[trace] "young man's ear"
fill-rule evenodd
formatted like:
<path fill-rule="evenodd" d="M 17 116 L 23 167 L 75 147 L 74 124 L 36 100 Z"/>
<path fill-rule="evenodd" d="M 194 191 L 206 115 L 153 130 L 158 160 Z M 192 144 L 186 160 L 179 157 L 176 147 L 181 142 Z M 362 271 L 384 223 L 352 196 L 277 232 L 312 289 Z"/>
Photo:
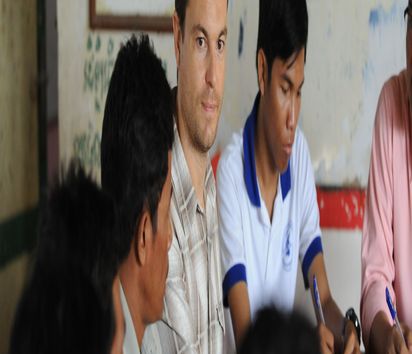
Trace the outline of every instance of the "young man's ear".
<path fill-rule="evenodd" d="M 260 48 L 258 52 L 257 62 L 258 72 L 258 83 L 259 89 L 261 96 L 263 96 L 265 92 L 265 84 L 267 83 L 268 77 L 267 79 L 268 72 L 268 68 L 267 64 L 266 57 L 262 48 Z"/>
<path fill-rule="evenodd" d="M 180 58 L 181 44 L 180 39 L 182 38 L 183 39 L 182 35 L 183 35 L 181 27 L 180 29 L 180 24 L 178 15 L 176 11 L 174 11 L 172 18 L 173 29 L 174 41 L 174 45 L 175 53 L 177 68 L 179 68 L 180 62 Z"/>
<path fill-rule="evenodd" d="M 145 208 L 142 213 L 140 218 L 135 236 L 135 243 L 134 241 L 135 249 L 135 255 L 137 263 L 141 266 L 145 265 L 146 263 L 148 252 L 148 246 L 151 241 L 152 243 L 153 234 L 153 230 L 151 218 L 149 211 Z"/>

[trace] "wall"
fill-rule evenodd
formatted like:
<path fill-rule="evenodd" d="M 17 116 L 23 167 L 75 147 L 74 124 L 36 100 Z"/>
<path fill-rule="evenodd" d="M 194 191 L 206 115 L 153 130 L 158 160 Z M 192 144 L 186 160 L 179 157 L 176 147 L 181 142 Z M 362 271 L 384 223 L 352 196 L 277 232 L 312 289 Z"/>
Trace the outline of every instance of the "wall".
<path fill-rule="evenodd" d="M 0 144 L 0 277 L 0 353 L 7 353 L 10 329 L 16 305 L 26 276 L 29 258 L 27 253 L 15 253 L 21 249 L 20 241 L 24 242 L 17 230 L 24 230 L 24 221 L 29 218 L 38 201 L 38 193 L 37 104 L 37 54 L 36 0 L 0 0 Z M 30 229 L 26 232 L 35 232 Z"/>

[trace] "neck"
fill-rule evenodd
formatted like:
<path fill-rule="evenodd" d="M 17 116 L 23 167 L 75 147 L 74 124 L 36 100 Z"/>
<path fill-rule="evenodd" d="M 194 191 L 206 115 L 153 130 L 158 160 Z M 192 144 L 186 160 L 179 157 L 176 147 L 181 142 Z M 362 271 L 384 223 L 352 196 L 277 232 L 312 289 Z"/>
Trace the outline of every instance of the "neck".
<path fill-rule="evenodd" d="M 204 208 L 204 186 L 206 171 L 208 164 L 208 153 L 200 151 L 194 144 L 189 134 L 188 128 L 181 109 L 180 110 L 179 98 L 177 94 L 177 115 L 176 122 L 180 140 L 186 161 L 198 201 L 201 207 Z"/>
<path fill-rule="evenodd" d="M 139 287 L 135 284 L 140 283 L 139 278 L 139 272 L 136 263 L 130 260 L 131 256 L 129 256 L 123 263 L 120 267 L 119 276 L 120 274 L 120 280 L 126 297 L 127 303 L 132 320 L 137 340 L 140 348 L 141 348 L 144 333 L 146 326 L 143 316 L 142 296 L 139 292 Z"/>
<path fill-rule="evenodd" d="M 261 102 L 259 102 L 258 110 L 257 123 L 255 131 L 255 154 L 256 172 L 259 183 L 260 190 L 266 205 L 270 218 L 272 215 L 273 204 L 277 194 L 277 190 L 279 175 L 278 169 L 276 167 L 275 162 L 271 156 L 269 145 L 266 138 L 263 121 L 263 114 L 261 106 Z"/>

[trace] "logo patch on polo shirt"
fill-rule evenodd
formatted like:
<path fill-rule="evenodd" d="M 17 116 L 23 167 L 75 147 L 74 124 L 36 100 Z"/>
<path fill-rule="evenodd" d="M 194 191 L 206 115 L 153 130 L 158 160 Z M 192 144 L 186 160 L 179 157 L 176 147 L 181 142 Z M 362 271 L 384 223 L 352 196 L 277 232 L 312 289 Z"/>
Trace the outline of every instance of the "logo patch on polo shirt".
<path fill-rule="evenodd" d="M 283 236 L 282 245 L 282 258 L 283 266 L 286 271 L 290 270 L 292 265 L 293 257 L 292 236 L 291 238 L 292 230 L 292 223 L 290 220 L 287 225 Z"/>

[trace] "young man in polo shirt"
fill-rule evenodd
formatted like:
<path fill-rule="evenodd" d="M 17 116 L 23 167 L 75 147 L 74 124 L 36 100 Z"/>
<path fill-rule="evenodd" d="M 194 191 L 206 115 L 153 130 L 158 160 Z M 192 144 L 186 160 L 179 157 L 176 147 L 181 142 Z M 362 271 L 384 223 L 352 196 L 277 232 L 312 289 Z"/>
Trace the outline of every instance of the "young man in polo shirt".
<path fill-rule="evenodd" d="M 356 330 L 351 321 L 345 321 L 330 292 L 322 252 L 321 234 L 314 178 L 307 144 L 302 132 L 297 128 L 304 74 L 308 26 L 306 0 L 261 0 L 260 4 L 257 52 L 256 56 L 259 91 L 242 133 L 235 135 L 221 157 L 217 175 L 219 222 L 221 242 L 224 303 L 229 306 L 236 344 L 238 348 L 244 335 L 256 312 L 265 305 L 272 304 L 285 311 L 291 311 L 293 307 L 298 265 L 300 259 L 306 288 L 312 287 L 312 279 L 316 274 L 326 326 L 321 323 L 318 328 L 322 353 L 330 353 L 336 350 L 348 353 L 359 353 L 359 345 Z"/>

